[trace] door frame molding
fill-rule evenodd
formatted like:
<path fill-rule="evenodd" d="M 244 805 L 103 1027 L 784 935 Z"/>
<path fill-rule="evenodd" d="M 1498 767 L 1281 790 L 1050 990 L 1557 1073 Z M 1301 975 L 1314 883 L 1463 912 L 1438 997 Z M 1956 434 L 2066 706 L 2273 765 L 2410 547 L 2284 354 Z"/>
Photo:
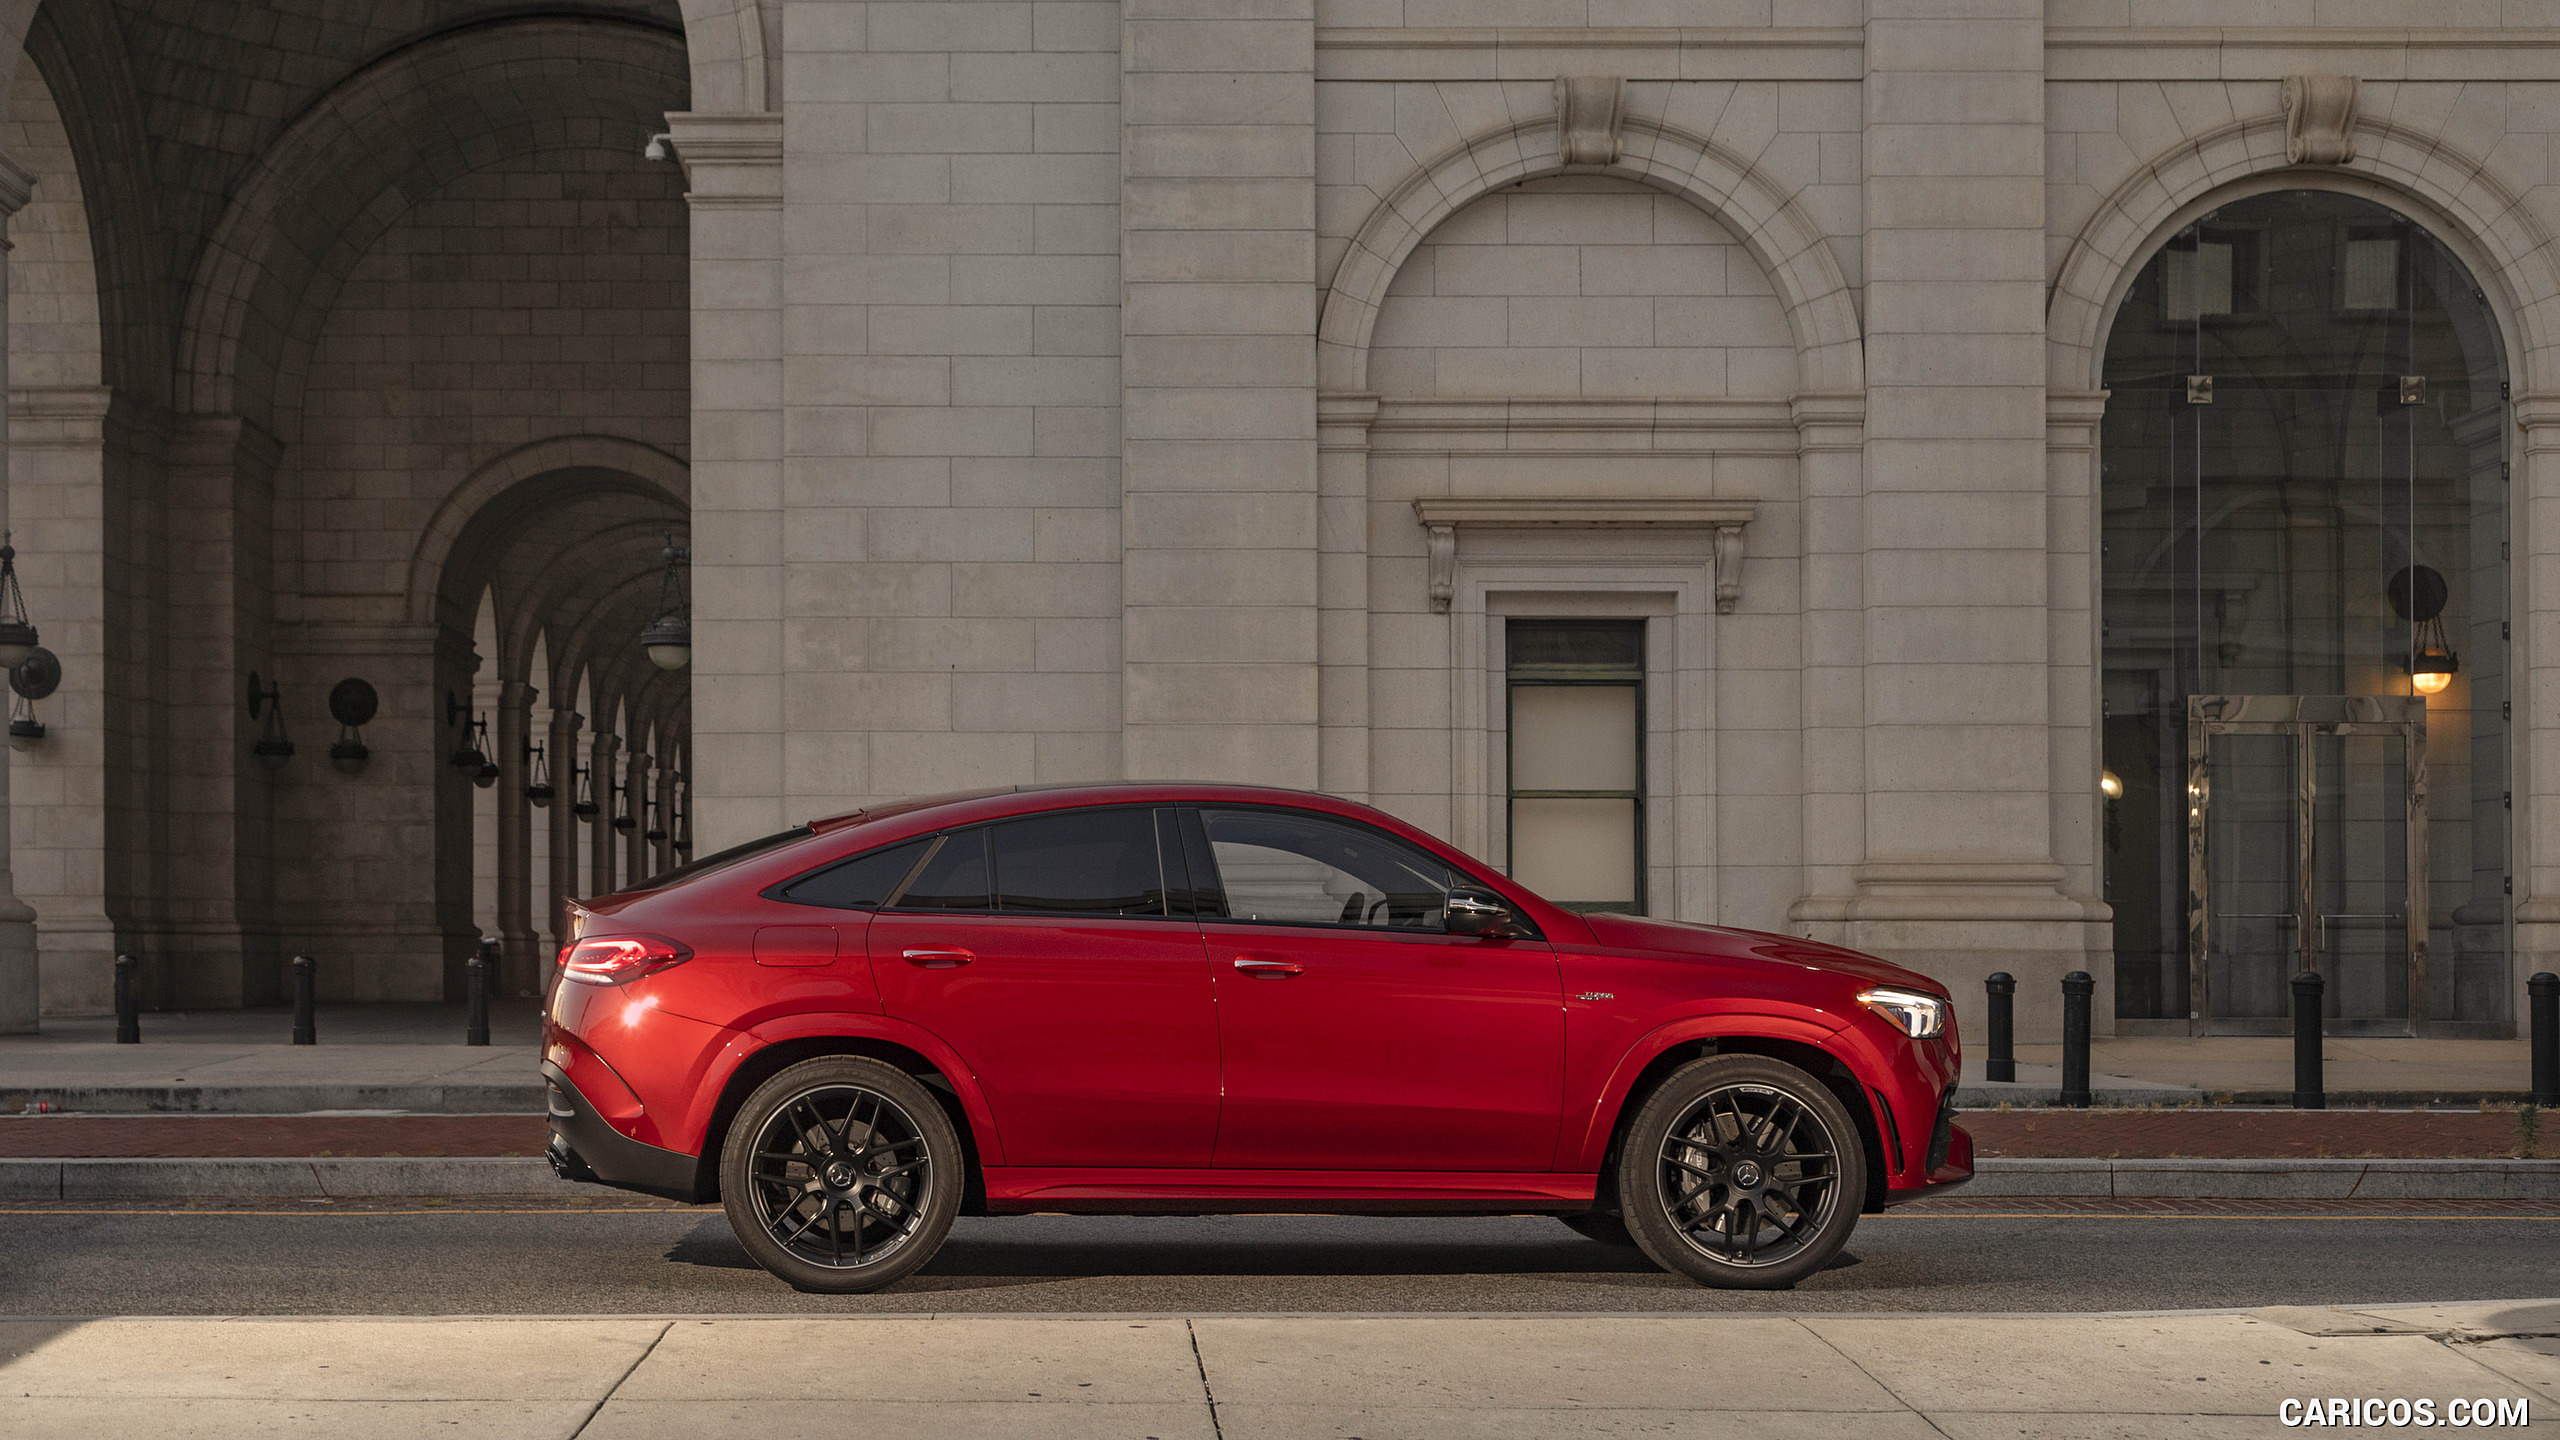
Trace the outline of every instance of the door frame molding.
<path fill-rule="evenodd" d="M 2210 986 L 2210 893 L 2206 839 L 2212 800 L 2208 749 L 2213 735 L 2294 735 L 2298 824 L 2296 940 L 2300 969 L 2319 970 L 2320 941 L 2310 919 L 2316 912 L 2315 818 L 2316 784 L 2308 740 L 2313 736 L 2392 735 L 2403 741 L 2406 865 L 2404 912 L 2407 1035 L 2426 1033 L 2431 992 L 2428 976 L 2429 899 L 2426 704 L 2421 696 L 2196 695 L 2187 696 L 2188 884 L 2190 1035 L 2248 1032 L 2214 1029 Z"/>

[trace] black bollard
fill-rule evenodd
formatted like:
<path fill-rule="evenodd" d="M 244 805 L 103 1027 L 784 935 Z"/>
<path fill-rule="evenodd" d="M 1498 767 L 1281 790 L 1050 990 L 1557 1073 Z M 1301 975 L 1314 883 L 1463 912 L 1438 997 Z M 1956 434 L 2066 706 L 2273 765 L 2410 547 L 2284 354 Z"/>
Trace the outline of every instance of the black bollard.
<path fill-rule="evenodd" d="M 294 1020 L 291 1043 L 295 1045 L 316 1045 L 316 961 L 309 955 L 296 955 L 291 962 L 291 979 L 294 1003 Z"/>
<path fill-rule="evenodd" d="M 465 1046 L 487 1046 L 490 1042 L 488 1007 L 490 987 L 497 960 L 497 942 L 493 939 L 483 940 L 480 947 L 466 963 L 468 1012 Z"/>
<path fill-rule="evenodd" d="M 1987 1048 L 1985 1079 L 1990 1082 L 2015 1082 L 2016 1064 L 2014 1052 L 2014 996 L 2016 985 L 2014 978 L 2006 972 L 1995 972 L 1986 978 L 1988 1005 L 1986 1026 Z"/>
<path fill-rule="evenodd" d="M 2560 1106 L 2560 975 L 2539 971 L 2528 980 L 2531 1039 L 2531 1079 L 2532 1103 L 2538 1106 Z"/>
<path fill-rule="evenodd" d="M 2063 976 L 2063 1042 L 2061 1102 L 2066 1107 L 2087 1108 L 2093 1103 L 2090 1082 L 2091 1002 L 2095 987 L 2094 979 L 2087 972 L 2075 970 Z"/>
<path fill-rule="evenodd" d="M 2325 1109 L 2322 1043 L 2324 978 L 2318 971 L 2305 970 L 2292 979 L 2295 1075 L 2292 1108 L 2312 1110 Z"/>
<path fill-rule="evenodd" d="M 138 960 L 133 955 L 120 954 L 115 958 L 113 972 L 113 995 L 117 1021 L 116 1044 L 140 1044 L 138 1005 Z"/>

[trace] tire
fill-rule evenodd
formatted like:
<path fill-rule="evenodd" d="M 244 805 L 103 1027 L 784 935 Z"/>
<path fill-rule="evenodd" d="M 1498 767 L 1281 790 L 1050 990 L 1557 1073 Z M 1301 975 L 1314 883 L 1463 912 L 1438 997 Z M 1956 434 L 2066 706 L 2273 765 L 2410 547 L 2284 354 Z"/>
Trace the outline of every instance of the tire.
<path fill-rule="evenodd" d="M 966 1178 L 963 1151 L 947 1113 L 923 1085 L 891 1065 L 865 1057 L 829 1056 L 792 1065 L 758 1087 L 738 1110 L 725 1139 L 720 1168 L 724 1211 L 740 1244 L 763 1267 L 801 1292 L 863 1294 L 893 1284 L 930 1262 L 956 1216 Z"/>
<path fill-rule="evenodd" d="M 1566 1226 L 1585 1238 L 1608 1246 L 1632 1248 L 1637 1244 L 1623 1219 L 1605 1212 L 1595 1211 L 1582 1214 L 1558 1217 Z"/>
<path fill-rule="evenodd" d="M 1822 1269 L 1844 1245 L 1858 1219 L 1866 1191 L 1865 1157 L 1858 1130 L 1843 1104 L 1824 1084 L 1795 1066 L 1759 1056 L 1733 1055 L 1700 1059 L 1672 1073 L 1641 1106 L 1622 1145 L 1617 1190 L 1632 1238 L 1656 1263 L 1710 1287 L 1784 1290 Z"/>

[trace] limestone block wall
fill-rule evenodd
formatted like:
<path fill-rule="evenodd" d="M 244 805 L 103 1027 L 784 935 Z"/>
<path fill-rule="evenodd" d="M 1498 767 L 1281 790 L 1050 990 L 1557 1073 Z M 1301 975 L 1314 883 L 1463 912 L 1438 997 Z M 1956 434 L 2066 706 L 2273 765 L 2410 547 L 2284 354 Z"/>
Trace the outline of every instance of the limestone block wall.
<path fill-rule="evenodd" d="M 1004 780 L 1075 780 L 1117 775 L 1120 763 L 1120 35 L 1118 6 L 1092 3 L 799 6 L 788 11 L 782 231 L 781 469 L 767 524 L 742 521 L 719 538 L 719 565 L 778 571 L 778 762 L 773 820 L 785 824 L 884 795 L 929 792 Z M 714 849 L 740 790 L 707 787 L 701 843 Z M 732 701 L 701 693 L 697 713 L 705 738 L 730 730 Z"/>

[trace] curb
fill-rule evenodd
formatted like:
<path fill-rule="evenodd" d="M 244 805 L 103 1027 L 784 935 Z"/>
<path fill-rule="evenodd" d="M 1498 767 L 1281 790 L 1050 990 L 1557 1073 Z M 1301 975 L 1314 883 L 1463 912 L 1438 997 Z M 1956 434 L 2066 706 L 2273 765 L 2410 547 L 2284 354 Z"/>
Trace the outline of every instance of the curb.
<path fill-rule="evenodd" d="M 2092 1088 L 2091 1108 L 2220 1109 L 2238 1107 L 2292 1109 L 2294 1091 L 2286 1090 L 2216 1090 L 2149 1088 Z M 2521 1104 L 2531 1101 L 2532 1091 L 2524 1090 L 2332 1090 L 2323 1093 L 2330 1110 L 2345 1111 L 2370 1105 L 2396 1109 L 2471 1108 L 2480 1104 Z M 2015 1108 L 2063 1108 L 2060 1088 L 2051 1086 L 1967 1084 L 1956 1089 L 1955 1102 L 1960 1110 L 1992 1110 L 2005 1103 Z"/>
<path fill-rule="evenodd" d="M 1961 1193 L 1971 1197 L 2257 1199 L 2482 1199 L 2560 1201 L 2560 1160 L 1994 1159 L 1979 1161 L 1975 1178 Z M 598 1186 L 560 1180 L 543 1159 L 470 1157 L 370 1158 L 0 1159 L 0 1201 L 318 1197 L 481 1196 L 596 1197 Z"/>
<path fill-rule="evenodd" d="M 0 1201 L 284 1197 L 373 1198 L 389 1196 L 538 1196 L 564 1198 L 596 1196 L 597 1186 L 559 1179 L 545 1159 L 506 1157 L 345 1158 L 0 1159 Z"/>
<path fill-rule="evenodd" d="M 1968 1197 L 2005 1196 L 2057 1198 L 2322 1199 L 2483 1199 L 2560 1201 L 2560 1160 L 2428 1159 L 2015 1159 L 1978 1160 L 1975 1179 L 1960 1192 Z"/>
<path fill-rule="evenodd" d="M 423 1114 L 544 1114 L 546 1108 L 543 1082 L 536 1078 L 518 1084 L 374 1085 L 340 1083 L 322 1084 L 0 1087 L 0 1114 L 19 1114 L 31 1103 L 49 1104 L 61 1111 L 88 1114 L 302 1114 L 323 1111 L 375 1111 Z"/>

